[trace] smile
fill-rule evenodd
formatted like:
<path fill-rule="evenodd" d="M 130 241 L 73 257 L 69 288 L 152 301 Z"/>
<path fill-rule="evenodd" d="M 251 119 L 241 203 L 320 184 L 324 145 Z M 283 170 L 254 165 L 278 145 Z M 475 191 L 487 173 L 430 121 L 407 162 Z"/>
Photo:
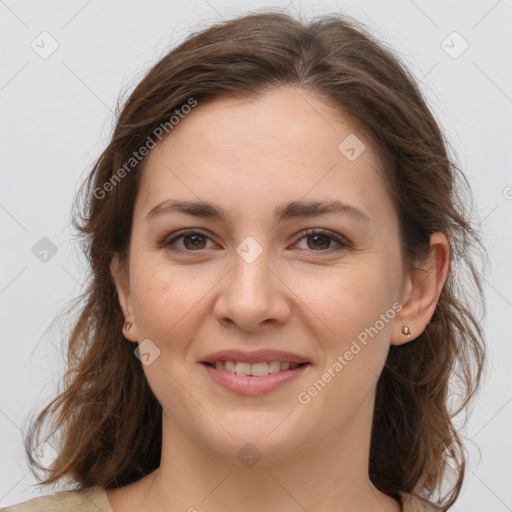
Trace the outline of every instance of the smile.
<path fill-rule="evenodd" d="M 274 361 L 250 363 L 237 361 L 217 361 L 214 363 L 203 362 L 201 365 L 214 383 L 224 389 L 241 395 L 250 396 L 260 395 L 274 391 L 297 379 L 310 365 L 310 363 L 295 363 Z"/>
<path fill-rule="evenodd" d="M 292 370 L 303 365 L 298 363 L 274 361 L 266 362 L 265 361 L 253 363 L 247 362 L 229 361 L 217 361 L 214 363 L 208 363 L 211 367 L 234 374 L 248 376 L 259 376 L 259 377 L 277 373 L 281 371 Z"/>

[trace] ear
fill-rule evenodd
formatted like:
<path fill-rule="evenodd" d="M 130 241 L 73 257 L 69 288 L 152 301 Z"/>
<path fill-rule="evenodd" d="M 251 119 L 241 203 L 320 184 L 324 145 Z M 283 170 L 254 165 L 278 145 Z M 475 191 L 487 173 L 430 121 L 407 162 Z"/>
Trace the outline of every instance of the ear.
<path fill-rule="evenodd" d="M 450 250 L 449 243 L 445 235 L 438 231 L 430 236 L 430 257 L 424 268 L 416 270 L 410 270 L 405 280 L 401 302 L 402 308 L 396 317 L 391 338 L 391 345 L 401 345 L 416 338 L 423 332 L 433 316 L 440 295 L 448 277 L 450 269 Z M 401 329 L 405 326 L 409 327 L 411 335 L 404 335 Z"/>
<path fill-rule="evenodd" d="M 118 294 L 120 306 L 125 320 L 123 326 L 123 335 L 129 340 L 134 342 L 138 341 L 137 331 L 135 323 L 130 292 L 129 276 L 128 271 L 121 263 L 118 254 L 115 254 L 112 259 L 110 265 L 110 269 L 116 289 Z M 126 324 L 129 322 L 134 322 L 129 331 L 126 330 Z"/>

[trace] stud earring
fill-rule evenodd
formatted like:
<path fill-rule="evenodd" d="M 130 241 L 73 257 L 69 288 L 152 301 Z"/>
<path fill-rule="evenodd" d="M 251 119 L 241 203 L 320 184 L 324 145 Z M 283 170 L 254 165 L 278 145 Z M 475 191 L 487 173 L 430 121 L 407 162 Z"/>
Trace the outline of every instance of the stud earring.
<path fill-rule="evenodd" d="M 132 322 L 128 322 L 126 325 L 126 331 L 129 331 L 133 324 Z"/>
<path fill-rule="evenodd" d="M 405 325 L 404 324 L 401 331 L 403 335 L 407 336 L 411 336 L 411 332 L 409 327 Z"/>

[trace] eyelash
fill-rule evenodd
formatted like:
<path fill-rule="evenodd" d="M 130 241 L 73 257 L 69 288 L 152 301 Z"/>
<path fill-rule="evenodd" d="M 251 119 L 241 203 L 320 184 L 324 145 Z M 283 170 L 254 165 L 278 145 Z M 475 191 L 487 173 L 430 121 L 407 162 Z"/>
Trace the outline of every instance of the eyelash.
<path fill-rule="evenodd" d="M 334 252 L 338 252 L 351 248 L 350 244 L 330 231 L 321 229 L 311 229 L 304 232 L 301 238 L 298 239 L 296 243 L 309 236 L 319 235 L 328 237 L 333 241 L 338 243 L 340 247 L 336 249 L 327 249 L 318 251 L 310 250 L 314 253 L 327 254 Z M 163 246 L 172 252 L 179 253 L 199 253 L 207 249 L 202 249 L 195 251 L 190 250 L 173 248 L 172 245 L 178 240 L 191 235 L 198 235 L 211 240 L 209 236 L 202 232 L 197 230 L 185 230 L 167 242 L 163 242 Z"/>

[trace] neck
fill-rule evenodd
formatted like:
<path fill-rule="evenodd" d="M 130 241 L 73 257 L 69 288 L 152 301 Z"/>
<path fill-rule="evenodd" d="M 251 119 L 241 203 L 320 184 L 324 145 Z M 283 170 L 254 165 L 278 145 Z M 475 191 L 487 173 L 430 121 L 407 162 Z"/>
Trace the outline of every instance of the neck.
<path fill-rule="evenodd" d="M 368 467 L 372 406 L 368 408 L 362 408 L 360 412 L 363 417 L 356 418 L 341 434 L 337 431 L 310 441 L 307 446 L 300 446 L 291 453 L 276 457 L 267 451 L 252 467 L 246 466 L 236 458 L 225 457 L 184 434 L 168 415 L 163 415 L 163 429 L 162 462 L 159 468 L 136 483 L 138 487 L 138 494 L 134 496 L 142 511 L 174 512 L 180 510 L 191 512 L 217 512 L 221 510 L 242 510 L 248 512 L 292 510 L 314 512 L 399 512 L 399 503 L 375 489 L 368 476 Z"/>

